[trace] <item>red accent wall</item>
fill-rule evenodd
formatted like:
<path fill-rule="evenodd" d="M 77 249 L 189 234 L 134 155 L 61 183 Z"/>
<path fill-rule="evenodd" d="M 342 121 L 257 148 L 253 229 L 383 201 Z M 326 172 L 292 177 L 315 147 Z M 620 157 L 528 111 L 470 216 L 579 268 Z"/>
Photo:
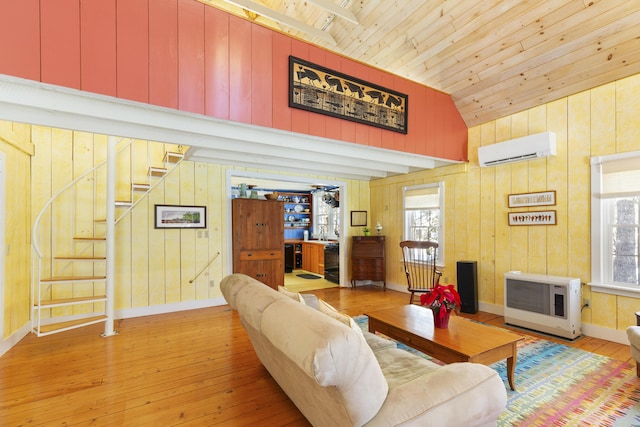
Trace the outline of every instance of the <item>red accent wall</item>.
<path fill-rule="evenodd" d="M 215 117 L 366 145 L 454 160 L 467 160 L 467 128 L 449 95 L 365 65 L 279 33 L 193 0 L 0 0 L 0 15 L 4 18 L 0 30 L 0 73 Z M 288 58 L 290 54 L 328 68 L 408 95 L 408 134 L 403 134 L 288 107 Z"/>

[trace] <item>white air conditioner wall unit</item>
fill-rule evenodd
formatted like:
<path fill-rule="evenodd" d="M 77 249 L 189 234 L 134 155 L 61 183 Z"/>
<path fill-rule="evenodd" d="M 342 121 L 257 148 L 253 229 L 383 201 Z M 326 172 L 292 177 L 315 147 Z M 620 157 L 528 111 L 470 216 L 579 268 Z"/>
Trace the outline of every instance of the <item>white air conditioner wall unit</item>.
<path fill-rule="evenodd" d="M 543 132 L 494 144 L 478 147 L 478 158 L 480 166 L 483 167 L 515 162 L 556 155 L 556 136 L 554 132 Z"/>
<path fill-rule="evenodd" d="M 564 277 L 521 273 L 517 272 L 506 272 L 504 276 L 504 292 L 505 298 L 504 313 L 505 323 L 538 331 L 570 339 L 574 339 L 581 335 L 581 283 L 579 278 Z"/>

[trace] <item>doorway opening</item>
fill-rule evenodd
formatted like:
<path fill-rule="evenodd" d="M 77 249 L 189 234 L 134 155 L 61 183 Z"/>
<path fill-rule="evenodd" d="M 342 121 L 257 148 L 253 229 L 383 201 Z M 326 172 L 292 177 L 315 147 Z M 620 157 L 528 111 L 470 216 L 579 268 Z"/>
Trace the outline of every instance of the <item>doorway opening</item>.
<path fill-rule="evenodd" d="M 347 182 L 326 179 L 294 176 L 271 174 L 249 171 L 227 170 L 226 182 L 227 218 L 231 218 L 231 200 L 235 195 L 234 190 L 239 184 L 244 183 L 254 185 L 258 188 L 262 188 L 274 190 L 311 191 L 319 186 L 335 188 L 340 194 L 340 205 L 347 207 Z M 228 252 L 232 253 L 232 229 L 230 221 L 227 227 L 227 232 Z M 343 229 L 347 222 L 346 213 L 348 209 L 344 208 L 339 211 L 339 221 Z M 347 281 L 346 268 L 340 268 L 340 284 L 346 287 Z M 346 267 L 345 251 L 341 251 L 339 259 L 339 264 Z M 344 246 L 345 239 L 342 232 L 337 239 L 339 245 Z M 228 259 L 228 271 L 233 271 L 232 258 Z"/>

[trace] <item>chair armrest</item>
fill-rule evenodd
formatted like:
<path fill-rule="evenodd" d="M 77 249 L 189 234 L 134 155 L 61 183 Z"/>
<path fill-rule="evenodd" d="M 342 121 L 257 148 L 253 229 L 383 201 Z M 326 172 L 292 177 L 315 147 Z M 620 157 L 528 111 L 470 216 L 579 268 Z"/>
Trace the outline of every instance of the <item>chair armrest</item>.
<path fill-rule="evenodd" d="M 630 343 L 633 346 L 640 348 L 640 326 L 629 326 L 626 330 Z"/>
<path fill-rule="evenodd" d="M 627 336 L 629 340 L 630 344 L 631 355 L 636 362 L 640 362 L 640 326 L 629 326 L 626 330 Z"/>

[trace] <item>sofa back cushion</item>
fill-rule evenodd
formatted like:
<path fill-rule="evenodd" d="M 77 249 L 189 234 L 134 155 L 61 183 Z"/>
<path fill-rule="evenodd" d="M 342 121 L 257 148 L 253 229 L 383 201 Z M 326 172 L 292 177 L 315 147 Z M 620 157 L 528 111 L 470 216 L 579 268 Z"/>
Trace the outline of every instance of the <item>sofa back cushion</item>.
<path fill-rule="evenodd" d="M 323 416 L 331 416 L 331 412 L 347 414 L 350 425 L 362 425 L 378 412 L 388 394 L 388 384 L 372 351 L 361 336 L 344 324 L 322 313 L 281 294 L 246 275 L 242 280 L 222 280 L 223 294 L 234 301 L 227 299 L 238 312 L 245 327 L 251 328 L 252 342 L 261 361 L 286 392 L 295 388 L 291 385 L 309 380 L 310 387 L 315 388 L 309 392 L 318 413 L 324 412 Z M 302 412 L 309 418 L 305 408 L 290 394 Z M 286 369 L 282 364 L 293 364 L 297 369 Z M 302 372 L 308 379 L 292 378 Z M 240 287 L 237 292 L 230 288 Z M 277 359 L 271 357 L 277 353 Z"/>

